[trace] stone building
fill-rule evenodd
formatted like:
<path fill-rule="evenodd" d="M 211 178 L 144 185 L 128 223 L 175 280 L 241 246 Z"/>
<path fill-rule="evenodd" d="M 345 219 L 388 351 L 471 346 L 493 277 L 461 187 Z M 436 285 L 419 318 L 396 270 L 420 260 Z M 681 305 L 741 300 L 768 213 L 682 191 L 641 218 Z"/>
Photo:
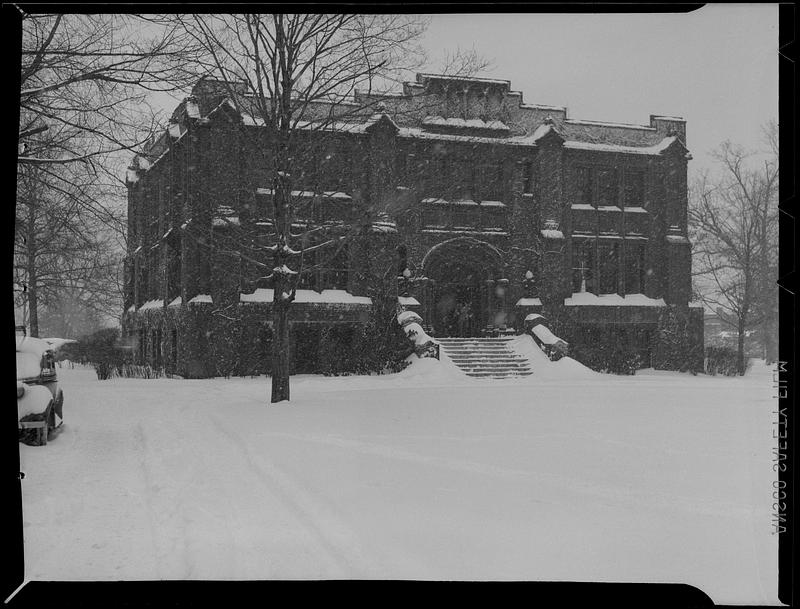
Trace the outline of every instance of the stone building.
<path fill-rule="evenodd" d="M 691 255 L 687 232 L 687 171 L 686 124 L 680 117 L 652 116 L 646 126 L 569 119 L 566 108 L 525 103 L 508 81 L 420 74 L 398 94 L 367 95 L 357 92 L 351 103 L 310 105 L 297 130 L 293 201 L 297 231 L 312 235 L 324 223 L 356 228 L 330 252 L 310 254 L 291 310 L 298 372 L 318 370 L 323 337 L 335 336 L 341 349 L 347 349 L 348 331 L 370 317 L 372 286 L 378 278 L 396 277 L 399 303 L 418 312 L 433 336 L 482 335 L 518 331 L 528 313 L 544 313 L 554 330 L 575 346 L 611 346 L 639 354 L 642 366 L 670 367 L 664 342 L 678 319 L 691 344 L 702 346 L 702 309 L 691 308 Z M 166 131 L 128 168 L 128 248 L 123 328 L 136 346 L 138 359 L 187 377 L 264 372 L 268 367 L 271 288 L 254 262 L 258 243 L 269 240 L 272 187 L 269 136 L 244 89 L 204 78 L 175 110 Z"/>

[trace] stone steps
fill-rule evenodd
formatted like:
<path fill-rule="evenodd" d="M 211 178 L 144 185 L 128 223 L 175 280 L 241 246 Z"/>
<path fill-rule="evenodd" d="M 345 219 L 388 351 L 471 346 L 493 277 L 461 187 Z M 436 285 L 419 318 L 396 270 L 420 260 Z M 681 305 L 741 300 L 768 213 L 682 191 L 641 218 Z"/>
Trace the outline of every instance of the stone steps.
<path fill-rule="evenodd" d="M 486 378 L 511 378 L 527 376 L 534 373 L 528 360 L 515 352 L 508 345 L 509 338 L 492 337 L 494 338 L 437 338 L 442 350 L 458 368 L 468 376 Z"/>

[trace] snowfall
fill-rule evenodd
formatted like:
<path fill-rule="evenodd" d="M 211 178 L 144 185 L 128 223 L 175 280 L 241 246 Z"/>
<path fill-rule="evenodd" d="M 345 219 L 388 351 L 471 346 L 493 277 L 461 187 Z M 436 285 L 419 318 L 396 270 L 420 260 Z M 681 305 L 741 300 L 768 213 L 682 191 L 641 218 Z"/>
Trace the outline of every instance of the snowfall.
<path fill-rule="evenodd" d="M 291 402 L 269 405 L 269 378 L 97 380 L 92 368 L 62 368 L 59 373 L 65 396 L 63 426 L 45 447 L 20 445 L 26 580 L 139 580 L 362 579 L 670 582 L 694 585 L 720 604 L 777 604 L 777 543 L 772 524 L 774 422 L 773 369 L 756 360 L 746 377 L 714 377 L 645 370 L 630 378 L 593 373 L 568 358 L 552 363 L 541 357 L 531 377 L 507 380 L 471 379 L 445 361 L 419 359 L 399 374 L 368 377 L 293 376 Z"/>

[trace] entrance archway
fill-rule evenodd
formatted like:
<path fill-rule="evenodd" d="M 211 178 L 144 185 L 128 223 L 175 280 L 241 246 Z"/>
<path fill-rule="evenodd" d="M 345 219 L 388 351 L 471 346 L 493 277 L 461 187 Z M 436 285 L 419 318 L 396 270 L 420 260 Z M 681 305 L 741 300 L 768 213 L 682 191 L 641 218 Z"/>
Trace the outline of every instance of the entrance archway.
<path fill-rule="evenodd" d="M 501 276 L 503 268 L 503 262 L 499 251 L 488 243 L 469 237 L 460 237 L 443 242 L 431 248 L 422 261 L 425 276 L 432 279 L 427 312 L 437 336 L 480 336 L 482 330 L 492 323 L 497 305 L 494 288 L 494 280 Z"/>

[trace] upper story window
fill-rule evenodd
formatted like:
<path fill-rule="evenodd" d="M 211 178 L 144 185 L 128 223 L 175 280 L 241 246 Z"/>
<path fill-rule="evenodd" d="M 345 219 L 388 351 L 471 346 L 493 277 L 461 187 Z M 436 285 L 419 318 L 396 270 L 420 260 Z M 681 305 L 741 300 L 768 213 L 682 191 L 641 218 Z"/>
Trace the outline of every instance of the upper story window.
<path fill-rule="evenodd" d="M 637 169 L 630 169 L 625 172 L 625 190 L 624 203 L 625 207 L 644 207 L 644 171 Z"/>
<path fill-rule="evenodd" d="M 645 263 L 645 246 L 641 243 L 637 243 L 625 242 L 625 294 L 644 293 Z"/>
<path fill-rule="evenodd" d="M 619 244 L 615 242 L 613 243 L 599 243 L 597 252 L 599 271 L 599 294 L 610 294 L 617 293 L 619 286 Z"/>
<path fill-rule="evenodd" d="M 533 161 L 528 160 L 523 163 L 523 185 L 523 193 L 528 194 L 533 193 L 534 186 L 533 165 Z"/>
<path fill-rule="evenodd" d="M 574 293 L 587 292 L 595 293 L 594 269 L 595 263 L 595 242 L 586 240 L 576 242 L 572 254 L 572 289 Z"/>
<path fill-rule="evenodd" d="M 616 206 L 619 204 L 618 195 L 618 181 L 616 169 L 607 168 L 609 169 L 599 169 L 597 173 L 598 187 L 598 206 Z"/>
<path fill-rule="evenodd" d="M 584 205 L 594 205 L 593 188 L 593 172 L 591 168 L 587 167 L 575 167 L 575 198 L 574 203 Z"/>

